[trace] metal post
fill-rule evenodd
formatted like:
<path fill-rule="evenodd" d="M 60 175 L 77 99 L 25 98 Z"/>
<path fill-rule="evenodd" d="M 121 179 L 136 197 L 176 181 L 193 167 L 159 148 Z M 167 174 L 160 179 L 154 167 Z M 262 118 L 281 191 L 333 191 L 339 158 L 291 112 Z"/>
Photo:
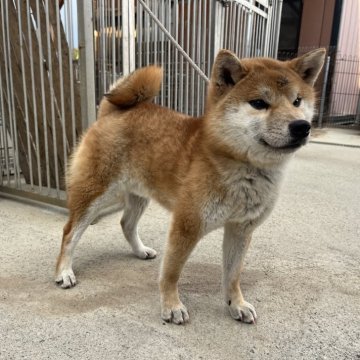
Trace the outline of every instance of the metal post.
<path fill-rule="evenodd" d="M 356 114 L 355 123 L 356 125 L 360 125 L 360 93 L 359 93 L 357 105 L 357 109 Z"/>
<path fill-rule="evenodd" d="M 212 16 L 211 20 L 212 26 L 213 39 L 211 39 L 211 43 L 209 52 L 211 53 L 211 61 L 209 61 L 209 76 L 210 78 L 211 70 L 212 66 L 215 60 L 216 55 L 223 46 L 222 31 L 223 22 L 222 21 L 222 15 L 223 13 L 222 4 L 216 1 L 210 3 L 212 10 Z"/>
<path fill-rule="evenodd" d="M 272 45 L 274 46 L 273 51 L 273 57 L 277 58 L 278 49 L 280 32 L 281 21 L 281 17 L 283 5 L 283 0 L 279 0 L 278 4 L 277 5 L 277 12 L 275 16 L 276 16 L 276 26 L 275 31 L 274 42 Z M 274 20 L 275 19 L 271 20 L 274 21 Z"/>
<path fill-rule="evenodd" d="M 265 36 L 265 43 L 263 56 L 264 56 L 268 57 L 270 53 L 270 45 L 271 31 L 272 23 L 274 8 L 272 2 L 269 2 L 268 5 L 268 11 L 267 15 L 265 31 L 266 31 Z"/>
<path fill-rule="evenodd" d="M 122 31 L 123 67 L 123 75 L 127 75 L 135 69 L 135 30 L 134 32 L 135 24 L 135 12 L 134 1 L 122 1 Z"/>
<path fill-rule="evenodd" d="M 322 90 L 320 107 L 319 112 L 318 127 L 321 128 L 322 126 L 323 117 L 325 101 L 326 91 L 328 79 L 329 70 L 330 56 L 328 56 L 326 60 L 325 67 L 323 85 Z"/>
<path fill-rule="evenodd" d="M 80 82 L 81 104 L 82 128 L 85 129 L 96 120 L 95 84 L 94 67 L 93 31 L 92 2 L 88 1 L 77 1 L 78 19 L 78 35 L 80 63 Z"/>

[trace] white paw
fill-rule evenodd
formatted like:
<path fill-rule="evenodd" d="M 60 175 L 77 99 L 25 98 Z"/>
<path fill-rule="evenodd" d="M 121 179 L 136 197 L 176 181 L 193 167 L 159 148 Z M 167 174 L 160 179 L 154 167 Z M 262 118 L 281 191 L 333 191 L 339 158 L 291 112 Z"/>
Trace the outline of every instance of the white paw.
<path fill-rule="evenodd" d="M 232 303 L 230 302 L 228 303 L 231 316 L 236 320 L 241 321 L 247 323 L 255 323 L 257 316 L 255 309 L 253 305 L 245 301 L 243 303 L 239 304 Z"/>
<path fill-rule="evenodd" d="M 66 269 L 62 271 L 61 272 L 58 276 L 57 276 L 55 280 L 61 287 L 61 288 L 65 289 L 73 287 L 76 285 L 76 278 L 74 274 L 72 269 Z"/>
<path fill-rule="evenodd" d="M 135 255 L 141 259 L 152 259 L 156 257 L 157 253 L 154 249 L 145 246 L 135 251 Z"/>
<path fill-rule="evenodd" d="M 178 325 L 183 324 L 189 321 L 189 315 L 187 310 L 185 306 L 180 302 L 178 305 L 174 306 L 164 306 L 162 307 L 161 316 L 163 320 L 167 322 L 171 322 Z"/>

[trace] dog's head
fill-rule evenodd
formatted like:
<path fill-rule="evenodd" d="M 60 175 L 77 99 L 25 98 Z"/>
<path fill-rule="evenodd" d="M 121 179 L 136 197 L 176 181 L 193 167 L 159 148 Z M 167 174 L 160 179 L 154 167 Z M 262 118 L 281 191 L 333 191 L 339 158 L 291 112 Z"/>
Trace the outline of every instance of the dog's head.
<path fill-rule="evenodd" d="M 240 60 L 232 52 L 225 50 L 220 51 L 213 66 L 207 101 L 207 118 L 209 131 L 215 142 L 235 155 L 246 158 L 250 161 L 265 165 L 283 161 L 289 155 L 306 143 L 309 137 L 311 121 L 314 113 L 315 95 L 313 87 L 324 63 L 325 49 L 318 49 L 290 61 L 279 61 L 266 58 L 244 59 Z"/>

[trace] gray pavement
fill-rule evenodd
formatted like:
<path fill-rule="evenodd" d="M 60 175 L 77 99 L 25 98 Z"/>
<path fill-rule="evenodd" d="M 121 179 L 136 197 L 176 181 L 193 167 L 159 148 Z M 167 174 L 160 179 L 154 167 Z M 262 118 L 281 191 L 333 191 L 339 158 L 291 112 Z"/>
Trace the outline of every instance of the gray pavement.
<path fill-rule="evenodd" d="M 182 297 L 190 312 L 191 322 L 185 326 L 170 325 L 161 322 L 157 278 L 170 216 L 156 204 L 152 204 L 141 220 L 140 233 L 145 243 L 159 251 L 159 257 L 152 261 L 140 261 L 133 256 L 120 231 L 118 213 L 108 215 L 87 230 L 77 249 L 74 268 L 79 284 L 71 290 L 63 290 L 55 286 L 53 279 L 54 264 L 60 245 L 62 229 L 66 219 L 64 212 L 0 198 L 0 359 L 360 359 L 360 149 L 312 143 L 300 151 L 289 165 L 279 201 L 271 216 L 256 232 L 247 257 L 242 286 L 246 299 L 255 306 L 259 317 L 257 325 L 246 325 L 232 320 L 224 305 L 221 290 L 221 245 L 222 231 L 213 232 L 202 241 L 192 255 L 184 271 L 180 285 Z"/>

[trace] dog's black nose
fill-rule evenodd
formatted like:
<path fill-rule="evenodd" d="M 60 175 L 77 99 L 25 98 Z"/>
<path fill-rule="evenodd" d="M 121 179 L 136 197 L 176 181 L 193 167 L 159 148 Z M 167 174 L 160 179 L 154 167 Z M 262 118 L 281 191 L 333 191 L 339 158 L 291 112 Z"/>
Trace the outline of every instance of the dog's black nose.
<path fill-rule="evenodd" d="M 310 123 L 304 120 L 296 120 L 289 123 L 289 131 L 291 136 L 296 139 L 301 139 L 305 138 L 309 135 L 311 126 Z"/>

